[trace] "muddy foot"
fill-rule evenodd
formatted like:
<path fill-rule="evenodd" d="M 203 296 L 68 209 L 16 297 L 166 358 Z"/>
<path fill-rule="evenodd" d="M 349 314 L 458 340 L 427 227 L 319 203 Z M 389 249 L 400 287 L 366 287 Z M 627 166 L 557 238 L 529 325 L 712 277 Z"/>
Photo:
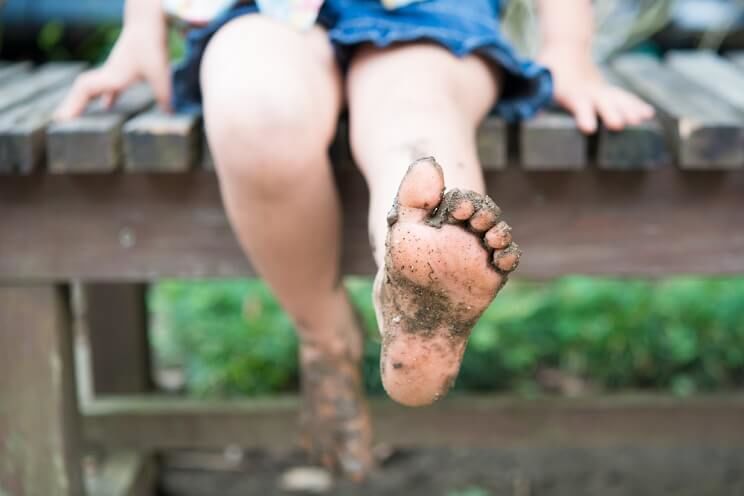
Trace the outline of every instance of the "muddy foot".
<path fill-rule="evenodd" d="M 517 267 L 520 255 L 518 247 L 512 240 L 510 227 L 499 219 L 500 210 L 489 197 L 469 191 L 454 189 L 444 194 L 444 181 L 441 167 L 431 157 L 412 164 L 402 182 L 389 219 L 385 264 L 375 280 L 376 307 L 383 337 L 381 364 L 381 374 L 386 391 L 395 400 L 410 407 L 429 404 L 446 394 L 456 378 L 471 329 L 506 281 L 509 273 Z"/>
<path fill-rule="evenodd" d="M 302 443 L 312 460 L 337 473 L 355 480 L 363 480 L 373 466 L 371 422 L 364 395 L 360 366 L 361 356 L 361 331 L 356 319 L 351 317 L 353 332 L 349 332 L 348 326 L 339 333 L 338 339 L 315 342 L 303 340 L 300 352 L 301 375 L 303 404 L 301 413 Z"/>

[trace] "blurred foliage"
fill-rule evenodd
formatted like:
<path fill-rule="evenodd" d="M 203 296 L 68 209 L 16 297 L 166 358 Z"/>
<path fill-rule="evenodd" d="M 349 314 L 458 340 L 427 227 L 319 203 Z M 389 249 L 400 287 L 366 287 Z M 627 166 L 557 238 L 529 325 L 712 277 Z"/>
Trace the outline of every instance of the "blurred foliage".
<path fill-rule="evenodd" d="M 514 391 L 525 394 L 542 392 L 539 371 L 547 368 L 590 383 L 593 389 L 616 390 L 635 388 L 666 390 L 680 395 L 744 386 L 744 279 L 678 278 L 657 282 L 569 277 L 547 284 L 512 282 L 488 309 L 472 334 L 456 389 L 474 391 Z M 259 394 L 294 390 L 297 386 L 296 340 L 292 325 L 263 284 L 254 280 L 217 282 L 164 282 L 153 287 L 150 300 L 154 321 L 154 347 L 161 363 L 185 366 L 188 390 L 199 395 Z M 378 393 L 382 391 L 378 370 L 379 344 L 374 313 L 370 300 L 371 280 L 351 277 L 345 284 L 362 317 L 368 332 L 363 364 L 367 390 Z"/>
<path fill-rule="evenodd" d="M 121 31 L 121 25 L 100 25 L 73 43 L 61 43 L 65 36 L 65 25 L 57 21 L 52 21 L 47 23 L 41 28 L 37 37 L 37 45 L 47 60 L 83 60 L 95 65 L 104 62 L 114 45 Z M 168 44 L 171 60 L 179 60 L 183 54 L 185 49 L 185 41 L 183 35 L 175 28 L 168 31 Z"/>

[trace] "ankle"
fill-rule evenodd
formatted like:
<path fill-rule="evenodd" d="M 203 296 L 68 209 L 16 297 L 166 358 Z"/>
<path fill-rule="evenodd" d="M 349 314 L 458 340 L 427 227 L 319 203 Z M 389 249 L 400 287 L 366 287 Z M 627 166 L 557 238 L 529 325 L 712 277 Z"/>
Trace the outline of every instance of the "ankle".
<path fill-rule="evenodd" d="M 303 360 L 344 358 L 358 360 L 361 356 L 363 339 L 359 321 L 346 293 L 342 289 L 331 305 L 327 306 L 323 314 L 315 316 L 315 318 L 297 322 L 298 333 L 300 340 L 300 353 Z"/>

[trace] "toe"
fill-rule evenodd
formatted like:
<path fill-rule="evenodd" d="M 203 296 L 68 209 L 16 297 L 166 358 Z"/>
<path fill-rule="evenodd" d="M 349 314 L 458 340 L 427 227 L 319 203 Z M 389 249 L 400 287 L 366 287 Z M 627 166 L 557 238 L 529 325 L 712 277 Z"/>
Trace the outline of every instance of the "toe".
<path fill-rule="evenodd" d="M 506 248 L 512 241 L 512 228 L 507 223 L 502 221 L 488 231 L 485 236 L 485 239 L 488 246 L 494 249 L 499 250 Z"/>
<path fill-rule="evenodd" d="M 423 158 L 413 163 L 409 168 L 401 183 L 398 193 L 397 201 L 399 206 L 406 208 L 423 209 L 430 212 L 440 204 L 444 189 L 444 180 L 442 168 L 433 158 Z"/>
<path fill-rule="evenodd" d="M 485 232 L 492 228 L 497 222 L 500 215 L 500 209 L 489 197 L 484 196 L 478 209 L 470 219 L 470 227 L 477 232 Z"/>
<path fill-rule="evenodd" d="M 521 255 L 521 251 L 516 243 L 513 243 L 502 250 L 495 250 L 493 256 L 493 261 L 497 269 L 502 272 L 508 273 L 516 269 L 519 263 Z"/>
<path fill-rule="evenodd" d="M 458 189 L 454 189 L 447 192 L 442 203 L 448 214 L 450 222 L 461 222 L 469 219 L 474 214 L 476 209 L 474 204 L 472 198 L 476 194 L 472 192 Z"/>

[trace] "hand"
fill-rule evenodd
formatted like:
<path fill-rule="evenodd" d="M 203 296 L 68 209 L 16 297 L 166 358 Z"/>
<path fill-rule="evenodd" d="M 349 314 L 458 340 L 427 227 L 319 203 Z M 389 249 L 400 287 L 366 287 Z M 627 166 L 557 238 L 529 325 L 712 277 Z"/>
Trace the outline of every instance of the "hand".
<path fill-rule="evenodd" d="M 84 72 L 76 80 L 67 96 L 55 111 L 54 118 L 59 121 L 70 119 L 79 116 L 91 101 L 100 97 L 105 108 L 110 108 L 115 102 L 119 94 L 135 82 L 145 79 L 151 86 L 156 100 L 161 108 L 166 112 L 170 111 L 171 85 L 165 27 L 165 23 L 156 21 L 131 27 L 125 26 L 108 59 L 101 67 Z"/>
<path fill-rule="evenodd" d="M 580 130 L 589 135 L 597 130 L 597 114 L 608 129 L 618 131 L 629 125 L 636 125 L 653 117 L 655 109 L 633 94 L 607 83 L 599 70 L 587 55 L 583 55 L 581 50 L 561 49 L 552 49 L 544 52 L 537 60 L 551 70 L 554 82 L 554 100 L 573 114 Z"/>

